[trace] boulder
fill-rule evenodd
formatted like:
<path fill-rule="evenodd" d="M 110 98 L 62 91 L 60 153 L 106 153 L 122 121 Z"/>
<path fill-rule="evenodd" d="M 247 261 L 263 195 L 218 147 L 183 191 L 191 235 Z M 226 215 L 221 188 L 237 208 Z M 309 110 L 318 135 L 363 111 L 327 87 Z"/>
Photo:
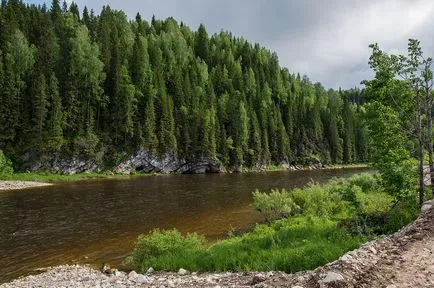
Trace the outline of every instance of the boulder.
<path fill-rule="evenodd" d="M 424 213 L 432 209 L 434 205 L 434 201 L 428 201 L 424 203 L 423 204 L 421 208 L 421 213 Z"/>

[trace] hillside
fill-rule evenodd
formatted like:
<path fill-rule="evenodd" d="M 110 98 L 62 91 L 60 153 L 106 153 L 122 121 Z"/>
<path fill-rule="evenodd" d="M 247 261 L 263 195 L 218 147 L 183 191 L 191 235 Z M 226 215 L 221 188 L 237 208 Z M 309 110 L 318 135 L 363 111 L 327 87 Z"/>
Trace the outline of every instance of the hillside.
<path fill-rule="evenodd" d="M 135 19 L 128 19 L 125 13 L 104 6 L 99 16 L 85 7 L 82 14 L 76 4 L 61 8 L 58 0 L 52 2 L 51 7 L 28 5 L 16 0 L 3 1 L 0 10 L 0 148 L 13 162 L 16 169 L 49 170 L 67 172 L 96 171 L 128 164 L 128 171 L 163 172 L 203 172 L 228 169 L 238 171 L 245 167 L 257 169 L 272 165 L 362 162 L 367 158 L 366 133 L 359 120 L 359 111 L 363 96 L 360 90 L 339 91 L 327 90 L 319 83 L 312 83 L 306 75 L 302 77 L 280 66 L 277 55 L 262 47 L 223 31 L 210 37 L 202 24 L 196 32 L 173 19 L 145 21 L 138 13 Z M 146 163 L 158 161 L 164 164 L 149 168 Z"/>

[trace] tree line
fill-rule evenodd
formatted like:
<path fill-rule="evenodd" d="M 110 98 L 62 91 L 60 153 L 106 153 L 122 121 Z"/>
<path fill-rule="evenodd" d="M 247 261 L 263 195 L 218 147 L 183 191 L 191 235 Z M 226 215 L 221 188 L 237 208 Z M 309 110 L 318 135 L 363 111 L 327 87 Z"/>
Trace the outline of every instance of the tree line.
<path fill-rule="evenodd" d="M 326 163 L 346 163 L 366 161 L 368 155 L 366 130 L 361 122 L 363 91 L 355 89 L 345 91 L 327 90 L 319 83 L 312 83 L 308 77 L 292 73 L 279 65 L 278 56 L 265 48 L 225 31 L 209 36 L 203 24 L 195 31 L 173 19 L 145 21 L 139 14 L 132 20 L 123 12 L 104 6 L 99 16 L 85 6 L 81 14 L 78 5 L 52 1 L 51 7 L 27 5 L 17 0 L 3 0 L 0 9 L 0 148 L 17 164 L 25 152 L 62 157 L 79 156 L 86 159 L 94 159 L 107 165 L 114 165 L 124 156 L 140 150 L 146 150 L 158 156 L 171 154 L 183 159 L 193 160 L 205 157 L 218 160 L 227 167 L 255 167 L 285 163 L 306 164 L 314 160 Z"/>

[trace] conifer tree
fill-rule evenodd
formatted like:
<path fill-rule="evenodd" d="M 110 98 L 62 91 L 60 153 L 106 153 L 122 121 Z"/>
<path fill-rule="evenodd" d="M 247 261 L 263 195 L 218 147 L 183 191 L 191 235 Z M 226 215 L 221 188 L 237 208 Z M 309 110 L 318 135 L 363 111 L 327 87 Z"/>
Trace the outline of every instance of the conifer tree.
<path fill-rule="evenodd" d="M 32 92 L 33 100 L 32 98 L 33 118 L 33 132 L 36 137 L 38 146 L 41 147 L 43 143 L 43 134 L 44 126 L 47 115 L 48 106 L 47 91 L 45 76 L 41 73 L 34 77 Z"/>
<path fill-rule="evenodd" d="M 367 161 L 369 141 L 367 131 L 362 122 L 364 92 L 356 89 L 341 92 L 325 90 L 319 83 L 313 84 L 308 77 L 295 74 L 280 66 L 278 56 L 258 44 L 254 45 L 225 31 L 209 36 L 203 24 L 195 31 L 171 18 L 160 20 L 153 17 L 150 24 L 139 14 L 131 22 L 124 13 L 105 5 L 98 16 L 85 6 L 81 20 L 78 5 L 53 0 L 49 9 L 45 6 L 27 6 L 18 0 L 2 1 L 0 8 L 0 149 L 19 155 L 36 148 L 41 156 L 58 157 L 81 156 L 91 159 L 113 159 L 110 155 L 114 151 L 130 154 L 140 150 L 164 157 L 169 153 L 185 161 L 196 161 L 204 157 L 211 158 L 230 168 L 255 167 L 281 163 L 303 164 L 319 157 L 326 162 L 340 162 Z M 30 145 L 29 137 L 38 143 Z"/>

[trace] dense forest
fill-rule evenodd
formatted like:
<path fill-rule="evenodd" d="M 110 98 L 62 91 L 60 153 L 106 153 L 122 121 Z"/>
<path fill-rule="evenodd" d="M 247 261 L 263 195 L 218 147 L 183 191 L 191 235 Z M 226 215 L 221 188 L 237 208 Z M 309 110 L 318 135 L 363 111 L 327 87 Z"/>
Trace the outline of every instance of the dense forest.
<path fill-rule="evenodd" d="M 367 155 L 367 137 L 360 118 L 364 93 L 356 88 L 346 91 L 327 90 L 319 83 L 312 83 L 307 77 L 292 73 L 286 68 L 280 67 L 277 55 L 257 44 L 252 44 L 227 32 L 222 32 L 209 36 L 203 24 L 195 31 L 171 18 L 147 22 L 139 15 L 129 20 L 125 13 L 104 6 L 99 16 L 85 7 L 81 13 L 77 4 L 66 5 L 54 0 L 50 7 L 29 5 L 17 0 L 3 1 L 0 10 L 0 148 L 19 168 L 21 156 L 28 152 L 55 157 L 93 159 L 106 166 L 113 166 L 136 151 L 148 151 L 159 157 L 169 154 L 188 160 L 208 158 L 217 160 L 229 169 L 243 167 L 255 168 L 283 163 L 306 164 L 318 161 L 325 163 L 345 163 L 366 161 Z"/>

